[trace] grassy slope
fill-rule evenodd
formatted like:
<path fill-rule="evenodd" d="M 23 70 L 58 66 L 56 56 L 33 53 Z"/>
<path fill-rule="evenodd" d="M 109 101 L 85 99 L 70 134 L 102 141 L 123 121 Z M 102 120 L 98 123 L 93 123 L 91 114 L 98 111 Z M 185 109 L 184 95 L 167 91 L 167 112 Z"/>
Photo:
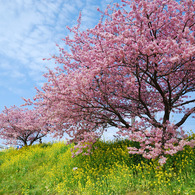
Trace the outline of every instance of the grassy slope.
<path fill-rule="evenodd" d="M 11 149 L 4 152 L 0 152 L 0 194 L 86 194 L 128 194 L 132 194 L 136 195 L 143 194 L 195 194 L 195 150 L 187 147 L 184 151 L 168 159 L 167 165 L 163 167 L 159 166 L 157 161 L 144 160 L 140 155 L 129 155 L 126 148 L 131 143 L 128 141 L 119 141 L 117 142 L 99 142 L 95 144 L 97 148 L 91 156 L 78 156 L 72 159 L 70 149 L 72 146 L 61 143 L 57 143 L 50 145 L 37 145 L 27 148 L 23 148 L 19 150 Z M 74 167 L 79 169 L 73 170 Z"/>

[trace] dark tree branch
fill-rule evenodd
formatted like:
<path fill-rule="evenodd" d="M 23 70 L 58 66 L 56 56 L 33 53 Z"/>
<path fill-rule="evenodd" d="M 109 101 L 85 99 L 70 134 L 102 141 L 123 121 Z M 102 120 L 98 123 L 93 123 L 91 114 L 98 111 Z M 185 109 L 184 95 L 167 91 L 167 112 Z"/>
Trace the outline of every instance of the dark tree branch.
<path fill-rule="evenodd" d="M 195 113 L 195 108 L 194 106 L 191 110 L 190 108 L 190 111 L 186 113 L 180 121 L 174 126 L 179 127 L 187 120 L 187 119 L 194 111 Z"/>
<path fill-rule="evenodd" d="M 187 101 L 183 103 L 179 104 L 173 106 L 173 108 L 176 108 L 190 103 L 195 102 L 195 99 L 189 101 Z"/>

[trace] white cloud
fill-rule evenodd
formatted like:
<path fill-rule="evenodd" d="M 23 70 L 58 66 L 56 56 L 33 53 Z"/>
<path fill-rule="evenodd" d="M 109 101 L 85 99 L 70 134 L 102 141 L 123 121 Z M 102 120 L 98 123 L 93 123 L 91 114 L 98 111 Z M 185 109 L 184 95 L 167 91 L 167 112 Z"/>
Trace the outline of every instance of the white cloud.
<path fill-rule="evenodd" d="M 39 1 L 34 2 L 30 1 L 15 0 L 13 1 L 6 1 L 6 3 L 2 3 L 0 0 L 0 27 L 1 25 L 0 34 L 0 54 L 3 56 L 0 61 L 0 67 L 3 68 L 3 59 L 6 58 L 6 59 L 11 58 L 7 63 L 8 66 L 12 66 L 13 71 L 17 67 L 23 66 L 28 68 L 29 70 L 37 68 L 37 73 L 39 72 L 42 62 L 42 58 L 48 57 L 50 52 L 55 45 L 54 41 L 58 36 L 59 32 L 55 30 L 57 25 L 58 27 L 60 24 L 57 17 L 60 12 L 60 7 L 63 1 Z M 19 62 L 13 65 L 11 60 L 16 60 Z M 36 64 L 31 62 L 36 62 Z M 39 64 L 39 66 L 36 65 Z"/>

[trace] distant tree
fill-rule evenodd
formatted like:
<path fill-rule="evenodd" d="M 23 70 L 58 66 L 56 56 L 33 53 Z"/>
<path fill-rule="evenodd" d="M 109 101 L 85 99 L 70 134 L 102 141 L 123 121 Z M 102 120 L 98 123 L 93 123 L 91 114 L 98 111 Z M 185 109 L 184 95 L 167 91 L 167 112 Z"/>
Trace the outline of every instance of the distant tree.
<path fill-rule="evenodd" d="M 47 125 L 42 119 L 42 114 L 37 110 L 32 110 L 25 108 L 19 108 L 15 106 L 14 106 L 10 108 L 5 108 L 0 115 L 0 137 L 5 140 L 7 144 L 21 144 L 25 146 L 30 145 L 31 145 L 36 141 L 47 135 L 48 130 Z"/>
<path fill-rule="evenodd" d="M 59 66 L 54 71 L 50 70 L 45 76 L 48 80 L 41 90 L 37 90 L 37 95 L 34 103 L 38 106 L 46 105 L 46 110 L 53 122 L 54 127 L 52 131 L 57 135 L 62 135 L 66 132 L 74 141 L 78 141 L 79 152 L 83 152 L 83 142 L 95 142 L 109 126 L 118 128 L 118 134 L 124 136 L 128 136 L 130 140 L 140 142 L 140 148 L 129 147 L 130 153 L 142 154 L 146 158 L 161 158 L 160 163 L 165 163 L 167 154 L 172 155 L 178 151 L 183 149 L 184 145 L 194 145 L 194 140 L 188 142 L 183 130 L 180 129 L 189 116 L 195 112 L 195 108 L 193 104 L 195 101 L 189 94 L 195 91 L 195 18 L 195 5 L 193 0 L 183 0 L 179 1 L 173 0 L 122 0 L 120 5 L 116 3 L 113 7 L 109 6 L 104 13 L 102 11 L 103 16 L 99 23 L 92 29 L 88 29 L 84 31 L 79 31 L 80 27 L 81 15 L 78 20 L 78 25 L 70 30 L 73 35 L 73 39 L 68 36 L 64 39 L 65 45 L 70 47 L 70 53 L 63 48 L 59 47 L 60 55 L 52 57 Z M 182 115 L 181 120 L 174 123 L 170 123 L 170 114 L 178 112 Z M 162 114 L 162 119 L 158 120 L 156 116 L 157 112 Z M 131 126 L 131 118 L 136 117 L 135 122 Z"/>

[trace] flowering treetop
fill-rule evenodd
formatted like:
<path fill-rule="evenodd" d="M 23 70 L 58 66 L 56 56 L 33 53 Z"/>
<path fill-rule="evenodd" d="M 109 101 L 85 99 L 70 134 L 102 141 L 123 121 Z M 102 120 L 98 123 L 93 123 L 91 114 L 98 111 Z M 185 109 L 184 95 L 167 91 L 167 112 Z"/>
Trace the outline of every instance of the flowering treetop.
<path fill-rule="evenodd" d="M 6 140 L 7 143 L 17 144 L 21 143 L 24 145 L 31 145 L 36 141 L 40 139 L 45 136 L 46 136 L 48 129 L 47 130 L 47 125 L 42 119 L 41 113 L 37 110 L 32 110 L 25 108 L 19 108 L 15 106 L 14 106 L 10 108 L 5 107 L 5 108 L 0 115 L 0 137 Z"/>
<path fill-rule="evenodd" d="M 183 140 L 185 137 L 183 131 L 178 131 L 188 117 L 195 112 L 195 107 L 190 106 L 195 100 L 187 95 L 195 90 L 195 38 L 194 40 L 195 21 L 194 16 L 195 6 L 192 0 L 183 0 L 179 1 L 171 0 L 121 0 L 121 4 L 116 3 L 113 7 L 108 6 L 104 13 L 102 11 L 103 16 L 99 23 L 92 29 L 88 29 L 84 31 L 80 31 L 81 15 L 78 20 L 78 25 L 69 30 L 75 35 L 71 39 L 68 35 L 64 40 L 66 46 L 69 46 L 71 52 L 66 51 L 63 47 L 59 47 L 60 55 L 52 57 L 58 65 L 55 71 L 49 71 L 45 76 L 48 80 L 41 90 L 37 90 L 37 94 L 34 104 L 38 106 L 44 106 L 45 110 L 50 115 L 50 120 L 53 124 L 52 131 L 59 135 L 66 133 L 76 141 L 79 147 L 86 141 L 91 142 L 101 136 L 104 130 L 110 126 L 118 128 L 118 133 L 122 135 L 128 135 L 131 140 L 139 141 L 141 144 L 141 148 L 129 148 L 131 153 L 137 153 L 142 154 L 147 158 L 155 158 L 161 156 L 163 159 L 165 154 L 173 154 L 182 148 L 187 144 L 193 144 Z M 170 123 L 170 113 L 178 112 L 183 115 L 180 121 L 173 124 Z M 162 113 L 163 117 L 159 120 L 155 117 L 158 112 Z M 136 117 L 136 121 L 133 125 L 129 122 L 131 117 Z"/>

